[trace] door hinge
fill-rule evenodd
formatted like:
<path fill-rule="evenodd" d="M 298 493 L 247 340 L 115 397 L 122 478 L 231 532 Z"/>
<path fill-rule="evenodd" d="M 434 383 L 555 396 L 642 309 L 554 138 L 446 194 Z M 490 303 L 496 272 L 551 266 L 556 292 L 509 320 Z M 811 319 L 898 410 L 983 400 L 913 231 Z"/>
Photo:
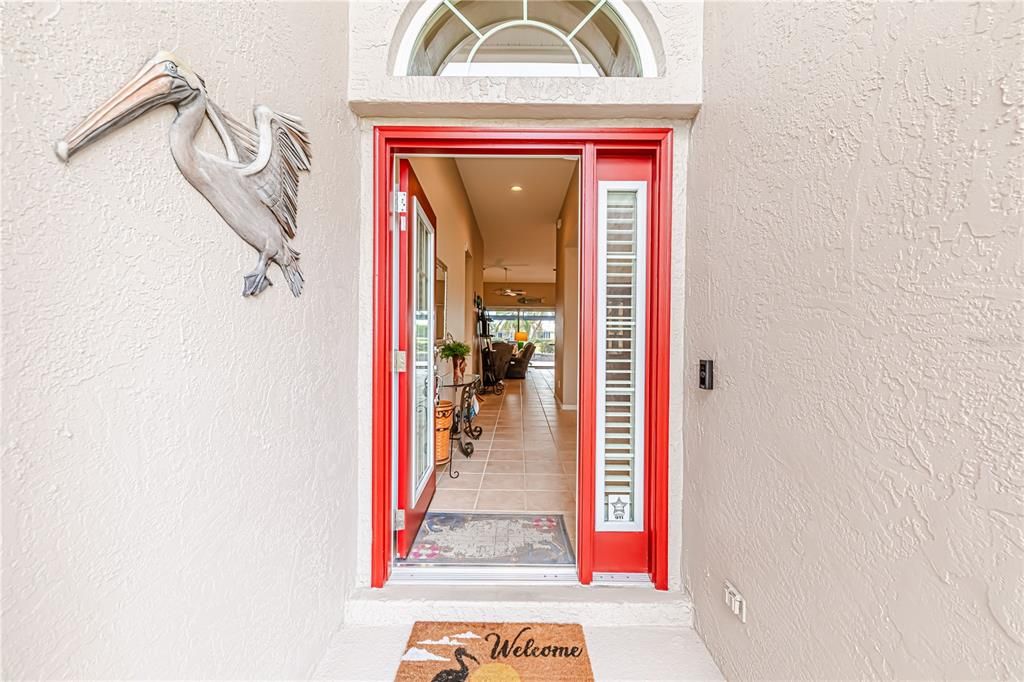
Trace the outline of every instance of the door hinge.
<path fill-rule="evenodd" d="M 393 212 L 398 213 L 405 213 L 407 210 L 407 192 L 394 191 L 392 194 L 392 204 Z"/>
<path fill-rule="evenodd" d="M 400 350 L 395 350 L 393 363 L 394 371 L 399 372 L 407 372 L 407 355 L 406 351 Z"/>
<path fill-rule="evenodd" d="M 394 510 L 393 529 L 397 531 L 401 530 L 405 530 L 405 510 L 396 509 Z"/>

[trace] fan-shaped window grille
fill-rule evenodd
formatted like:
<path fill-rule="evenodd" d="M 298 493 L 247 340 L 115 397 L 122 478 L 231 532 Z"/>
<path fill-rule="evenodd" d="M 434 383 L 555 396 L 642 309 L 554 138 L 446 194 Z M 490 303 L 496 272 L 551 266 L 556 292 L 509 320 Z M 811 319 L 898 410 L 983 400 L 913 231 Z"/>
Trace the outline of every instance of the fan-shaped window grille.
<path fill-rule="evenodd" d="M 395 65 L 395 75 L 432 76 L 509 76 L 640 77 L 656 75 L 656 66 L 652 49 L 638 21 L 622 0 L 427 0 L 417 11 L 400 46 Z"/>

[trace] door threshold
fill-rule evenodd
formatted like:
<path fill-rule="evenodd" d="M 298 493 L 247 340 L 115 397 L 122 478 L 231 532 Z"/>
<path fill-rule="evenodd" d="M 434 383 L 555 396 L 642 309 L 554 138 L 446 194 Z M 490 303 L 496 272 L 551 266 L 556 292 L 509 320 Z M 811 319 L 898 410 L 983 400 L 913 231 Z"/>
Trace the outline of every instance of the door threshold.
<path fill-rule="evenodd" d="M 395 565 L 392 570 L 388 584 L 475 584 L 480 585 L 510 583 L 525 584 L 578 584 L 577 568 L 573 565 L 549 566 L 420 566 Z"/>
<path fill-rule="evenodd" d="M 642 587 L 653 587 L 649 574 L 639 573 L 612 573 L 608 572 L 604 573 L 595 572 L 593 575 L 593 584 L 616 585 L 626 585 Z"/>

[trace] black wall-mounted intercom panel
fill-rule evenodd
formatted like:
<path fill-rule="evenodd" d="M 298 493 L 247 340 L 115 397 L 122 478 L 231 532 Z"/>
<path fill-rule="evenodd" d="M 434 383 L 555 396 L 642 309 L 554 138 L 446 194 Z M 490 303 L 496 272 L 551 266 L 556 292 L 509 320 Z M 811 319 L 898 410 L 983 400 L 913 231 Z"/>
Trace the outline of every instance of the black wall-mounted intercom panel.
<path fill-rule="evenodd" d="M 699 360 L 699 388 L 709 390 L 713 389 L 713 360 Z"/>

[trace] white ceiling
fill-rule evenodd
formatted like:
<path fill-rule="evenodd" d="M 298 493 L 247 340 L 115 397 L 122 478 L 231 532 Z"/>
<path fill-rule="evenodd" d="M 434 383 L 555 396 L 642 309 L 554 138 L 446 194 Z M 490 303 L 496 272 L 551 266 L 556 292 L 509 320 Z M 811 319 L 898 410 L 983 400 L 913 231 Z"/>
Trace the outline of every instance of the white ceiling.
<path fill-rule="evenodd" d="M 456 162 L 484 241 L 484 280 L 490 282 L 504 282 L 506 266 L 509 282 L 554 282 L 556 224 L 576 163 L 576 159 L 503 157 L 499 158 L 458 158 Z M 522 186 L 521 192 L 510 191 L 513 185 Z"/>

